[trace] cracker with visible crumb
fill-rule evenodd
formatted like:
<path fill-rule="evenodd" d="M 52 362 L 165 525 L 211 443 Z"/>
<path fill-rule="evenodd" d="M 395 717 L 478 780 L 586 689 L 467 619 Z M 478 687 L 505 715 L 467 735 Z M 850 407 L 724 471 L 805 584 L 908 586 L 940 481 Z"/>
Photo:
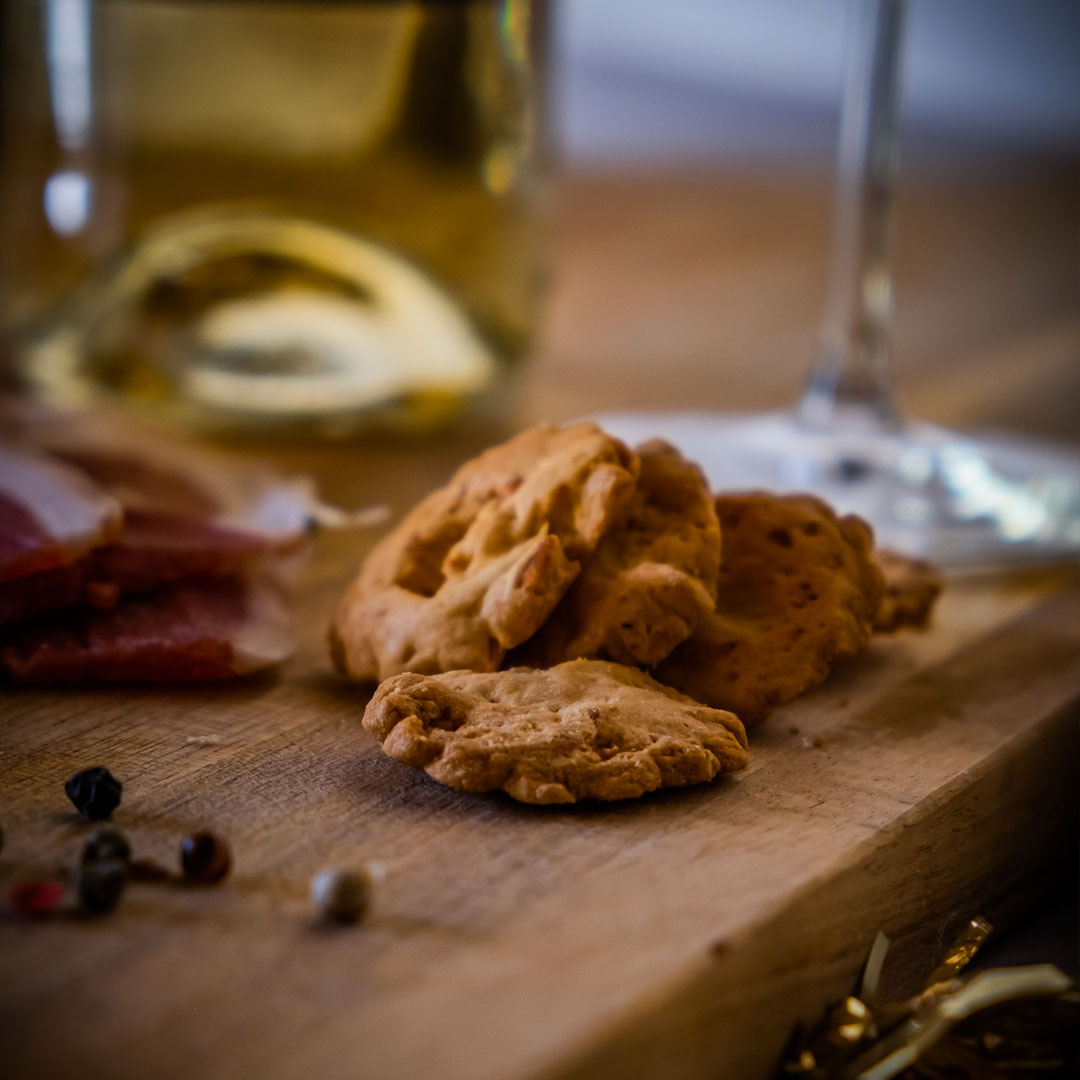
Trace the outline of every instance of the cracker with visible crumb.
<path fill-rule="evenodd" d="M 531 637 L 555 607 L 605 533 L 623 517 L 633 495 L 640 464 L 635 454 L 591 423 L 560 429 L 546 424 L 529 430 L 461 467 L 447 486 L 424 499 L 372 552 L 339 603 L 330 631 L 331 654 L 338 669 L 358 681 L 376 681 L 403 671 L 432 673 L 462 668 L 488 672 L 500 666 L 506 651 Z"/>
<path fill-rule="evenodd" d="M 721 545 L 720 526 L 702 470 L 660 439 L 635 448 L 642 466 L 628 514 L 604 536 L 561 602 L 535 636 L 511 657 L 511 661 L 543 666 L 577 658 L 602 658 L 649 667 L 661 661 L 714 610 Z"/>
<path fill-rule="evenodd" d="M 523 803 L 569 803 L 583 799 L 614 800 L 634 798 L 662 787 L 697 784 L 746 766 L 746 733 L 736 716 L 702 705 L 656 682 L 642 671 L 609 662 L 577 660 L 543 670 L 519 668 L 490 673 L 459 671 L 431 676 L 403 674 L 386 681 L 377 690 L 364 715 L 363 726 L 381 742 L 385 753 L 453 788 L 475 792 L 502 790 Z"/>
<path fill-rule="evenodd" d="M 715 501 L 724 540 L 716 609 L 654 672 L 658 679 L 707 704 L 736 713 L 747 726 L 761 721 L 773 708 L 791 701 L 823 681 L 836 661 L 859 653 L 868 643 L 883 592 L 882 575 L 872 560 L 872 532 L 866 523 L 856 516 L 838 517 L 824 502 L 808 495 L 722 494 Z"/>

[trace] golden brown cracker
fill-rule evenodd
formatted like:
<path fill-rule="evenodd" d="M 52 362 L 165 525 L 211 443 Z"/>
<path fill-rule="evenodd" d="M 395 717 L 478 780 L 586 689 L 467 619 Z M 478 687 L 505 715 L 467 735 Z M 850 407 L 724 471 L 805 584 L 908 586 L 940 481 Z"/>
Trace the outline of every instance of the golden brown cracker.
<path fill-rule="evenodd" d="M 516 668 L 490 674 L 458 671 L 432 676 L 401 674 L 381 684 L 368 706 L 362 721 L 391 757 L 424 771 L 443 784 L 466 791 L 501 790 L 526 803 L 568 803 L 583 799 L 615 800 L 633 798 L 662 787 L 695 784 L 746 766 L 746 734 L 736 716 L 700 704 L 660 684 L 638 669 L 606 662 L 578 660 L 547 669 Z"/>
<path fill-rule="evenodd" d="M 341 671 L 360 681 L 378 680 L 403 671 L 431 673 L 459 668 L 487 671 L 497 669 L 506 651 L 534 634 L 580 571 L 581 562 L 624 512 L 632 496 L 639 466 L 636 455 L 591 423 L 561 429 L 546 425 L 527 431 L 463 466 L 446 487 L 425 498 L 373 551 L 339 603 L 330 631 L 331 656 Z"/>
<path fill-rule="evenodd" d="M 715 612 L 655 670 L 658 678 L 700 701 L 736 713 L 748 725 L 761 721 L 772 708 L 787 703 L 823 681 L 835 661 L 855 654 L 867 645 L 883 590 L 881 575 L 871 558 L 872 530 L 856 516 L 839 517 L 823 502 L 809 495 L 721 494 L 715 503 L 721 525 L 723 548 Z"/>
<path fill-rule="evenodd" d="M 627 514 L 603 538 L 552 615 L 512 659 L 544 666 L 575 658 L 603 658 L 650 667 L 664 658 L 713 610 L 720 558 L 720 526 L 702 470 L 662 440 L 653 440 L 636 448 L 642 467 Z"/>

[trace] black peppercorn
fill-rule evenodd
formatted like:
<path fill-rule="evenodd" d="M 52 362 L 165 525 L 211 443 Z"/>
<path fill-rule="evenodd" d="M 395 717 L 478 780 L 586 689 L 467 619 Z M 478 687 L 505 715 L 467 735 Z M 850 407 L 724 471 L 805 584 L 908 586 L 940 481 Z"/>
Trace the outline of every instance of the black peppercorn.
<path fill-rule="evenodd" d="M 117 906 L 122 895 L 127 879 L 127 863 L 119 859 L 103 859 L 84 863 L 80 871 L 77 886 L 79 902 L 82 909 L 88 913 L 101 914 L 111 911 Z"/>
<path fill-rule="evenodd" d="M 66 793 L 80 814 L 93 820 L 104 820 L 109 818 L 115 808 L 120 804 L 122 785 L 105 767 L 97 766 L 82 771 L 69 778 L 65 785 Z"/>
<path fill-rule="evenodd" d="M 220 837 L 208 830 L 187 836 L 181 843 L 181 862 L 185 878 L 192 883 L 213 884 L 219 882 L 227 875 L 231 866 L 231 854 L 227 843 Z"/>
<path fill-rule="evenodd" d="M 129 864 L 131 857 L 131 847 L 125 835 L 118 829 L 106 827 L 97 830 L 93 833 L 84 846 L 81 859 L 82 864 L 107 860 L 117 860 Z"/>

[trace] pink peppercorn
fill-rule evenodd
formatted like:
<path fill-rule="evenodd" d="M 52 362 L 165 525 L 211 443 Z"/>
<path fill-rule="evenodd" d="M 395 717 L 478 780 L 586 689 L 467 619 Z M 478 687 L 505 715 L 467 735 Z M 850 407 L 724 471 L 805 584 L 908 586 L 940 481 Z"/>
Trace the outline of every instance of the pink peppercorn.
<path fill-rule="evenodd" d="M 57 879 L 19 881 L 9 887 L 7 897 L 9 906 L 14 912 L 29 917 L 39 917 L 47 915 L 61 904 L 65 896 L 66 890 L 65 884 Z"/>

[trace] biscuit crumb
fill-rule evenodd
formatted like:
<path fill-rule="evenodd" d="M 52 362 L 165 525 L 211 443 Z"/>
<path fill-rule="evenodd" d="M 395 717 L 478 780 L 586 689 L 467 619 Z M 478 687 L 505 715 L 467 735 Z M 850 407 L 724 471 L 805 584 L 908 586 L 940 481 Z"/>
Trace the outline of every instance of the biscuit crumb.
<path fill-rule="evenodd" d="M 943 579 L 939 570 L 932 564 L 924 560 L 907 557 L 886 549 L 880 549 L 875 554 L 875 560 L 883 575 L 886 589 L 874 621 L 874 633 L 889 634 L 905 628 L 924 629 L 928 626 L 943 586 Z"/>

